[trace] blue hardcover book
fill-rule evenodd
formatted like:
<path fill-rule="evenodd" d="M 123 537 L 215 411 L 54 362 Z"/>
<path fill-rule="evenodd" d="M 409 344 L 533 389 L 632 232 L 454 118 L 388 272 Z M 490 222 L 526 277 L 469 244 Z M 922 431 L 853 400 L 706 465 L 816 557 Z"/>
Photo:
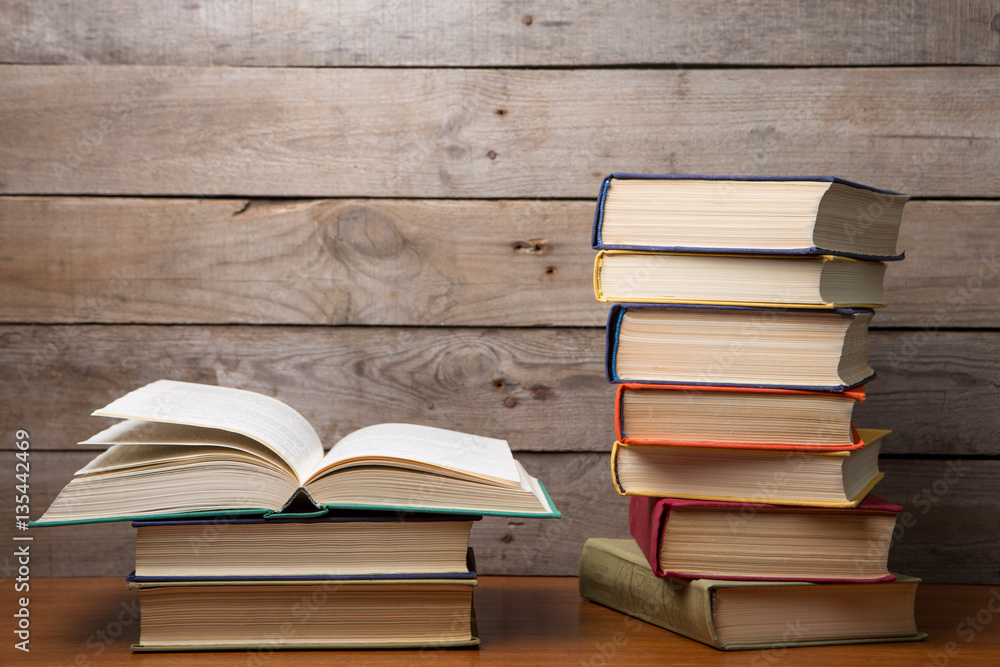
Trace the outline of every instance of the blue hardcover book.
<path fill-rule="evenodd" d="M 605 364 L 609 382 L 745 387 L 770 387 L 838 392 L 864 384 L 876 375 L 867 363 L 868 327 L 874 313 L 869 309 L 792 309 L 707 305 L 653 304 L 614 304 L 607 323 Z"/>
<path fill-rule="evenodd" d="M 294 580 L 401 578 L 474 577 L 475 570 L 468 544 L 472 523 L 482 517 L 439 514 L 404 514 L 367 512 L 348 515 L 328 515 L 317 518 L 246 518 L 222 516 L 197 520 L 136 521 L 132 525 L 137 529 L 135 581 L 243 580 L 267 579 Z"/>
<path fill-rule="evenodd" d="M 827 176 L 754 176 L 658 175 L 615 173 L 605 178 L 600 189 L 593 226 L 592 245 L 595 249 L 744 254 L 836 255 L 871 260 L 895 260 L 904 258 L 896 245 L 906 195 Z"/>

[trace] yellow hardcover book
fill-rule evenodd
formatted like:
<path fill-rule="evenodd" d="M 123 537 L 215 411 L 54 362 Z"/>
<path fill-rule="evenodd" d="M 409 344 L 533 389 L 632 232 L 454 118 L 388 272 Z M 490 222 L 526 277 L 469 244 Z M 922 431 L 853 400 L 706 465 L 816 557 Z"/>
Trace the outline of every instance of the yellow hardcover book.
<path fill-rule="evenodd" d="M 886 263 L 828 255 L 794 256 L 676 253 L 614 250 L 601 250 L 595 259 L 594 276 L 595 295 L 598 301 L 640 303 L 700 303 L 704 304 L 794 308 L 882 307 L 886 306 L 883 285 Z"/>
<path fill-rule="evenodd" d="M 878 454 L 882 438 L 891 432 L 885 430 L 857 429 L 865 446 L 854 450 L 812 452 L 759 449 L 709 448 L 666 445 L 635 445 L 616 441 L 611 458 L 612 479 L 619 494 L 712 500 L 731 502 L 780 504 L 824 507 L 855 507 L 883 476 L 878 467 Z"/>

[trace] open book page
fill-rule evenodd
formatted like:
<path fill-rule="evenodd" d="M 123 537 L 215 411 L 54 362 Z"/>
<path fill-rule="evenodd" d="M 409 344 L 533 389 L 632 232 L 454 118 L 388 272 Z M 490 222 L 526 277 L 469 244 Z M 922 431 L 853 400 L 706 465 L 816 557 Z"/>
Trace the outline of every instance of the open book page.
<path fill-rule="evenodd" d="M 198 461 L 210 461 L 214 462 L 231 461 L 235 462 L 244 461 L 251 462 L 255 465 L 289 473 L 287 466 L 283 462 L 262 461 L 248 453 L 232 448 L 224 449 L 213 446 L 159 444 L 148 444 L 140 445 L 120 444 L 111 447 L 97 456 L 84 467 L 75 473 L 76 476 L 111 472 L 121 470 L 147 468 L 151 466 L 179 466 Z"/>
<path fill-rule="evenodd" d="M 519 461 L 514 461 L 519 477 L 519 482 L 521 487 L 531 492 L 538 500 L 541 505 L 545 508 L 546 512 L 551 513 L 555 511 L 546 494 L 542 489 L 538 479 L 533 477 L 528 474 Z"/>
<path fill-rule="evenodd" d="M 254 439 L 267 445 L 293 469 L 300 484 L 323 458 L 322 443 L 312 427 L 296 410 L 276 399 L 253 392 L 232 388 L 166 380 L 160 380 L 127 394 L 100 410 L 95 411 L 93 415 L 193 425 L 235 432 Z"/>
<path fill-rule="evenodd" d="M 128 419 L 114 425 L 77 444 L 86 445 L 135 445 L 139 446 L 172 445 L 200 447 L 208 445 L 229 450 L 235 450 L 261 459 L 289 472 L 291 476 L 296 477 L 295 471 L 271 449 L 258 441 L 238 433 L 217 429 L 190 425 Z"/>
<path fill-rule="evenodd" d="M 361 464 L 375 465 L 397 461 L 414 461 L 447 471 L 459 471 L 465 475 L 507 486 L 518 486 L 521 480 L 507 441 L 431 427 L 407 424 L 380 424 L 363 428 L 346 436 L 333 446 L 323 460 L 313 478 L 337 468 Z"/>

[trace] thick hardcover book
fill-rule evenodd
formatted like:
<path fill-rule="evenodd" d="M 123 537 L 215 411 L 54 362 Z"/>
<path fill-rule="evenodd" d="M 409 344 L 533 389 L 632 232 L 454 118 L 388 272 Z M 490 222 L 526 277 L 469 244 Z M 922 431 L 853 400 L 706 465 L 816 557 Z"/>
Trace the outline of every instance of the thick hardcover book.
<path fill-rule="evenodd" d="M 656 577 L 634 540 L 591 538 L 585 543 L 580 564 L 579 588 L 581 597 L 722 650 L 732 650 L 837 644 L 912 641 L 922 640 L 927 636 L 917 630 L 914 614 L 915 595 L 919 579 L 899 574 L 894 581 L 862 584 L 755 581 L 730 581 L 706 579 L 685 580 Z"/>
<path fill-rule="evenodd" d="M 630 531 L 658 577 L 667 577 L 786 581 L 840 582 L 890 581 L 895 578 L 886 567 L 895 519 L 902 508 L 869 494 L 854 508 L 835 509 L 634 496 L 630 499 L 629 512 Z"/>
<path fill-rule="evenodd" d="M 662 253 L 613 250 L 601 250 L 595 259 L 594 274 L 595 297 L 600 301 L 651 303 L 696 303 L 794 308 L 882 307 L 886 305 L 883 286 L 886 264 L 828 255 L 792 257 L 784 256 Z"/>
<path fill-rule="evenodd" d="M 854 450 L 789 452 L 764 449 L 746 449 L 648 445 L 629 445 L 619 442 L 614 443 L 611 458 L 612 479 L 620 495 L 682 498 L 745 503 L 759 503 L 821 507 L 853 507 L 862 500 L 883 476 L 878 467 L 878 456 L 882 437 L 890 432 L 885 430 L 858 429 L 865 446 Z"/>
<path fill-rule="evenodd" d="M 864 444 L 852 420 L 854 406 L 866 398 L 863 387 L 839 393 L 772 388 L 623 383 L 617 386 L 615 402 L 615 426 L 617 440 L 629 445 L 672 445 L 791 451 L 829 451 L 858 449 Z"/>
<path fill-rule="evenodd" d="M 222 516 L 199 520 L 134 522 L 137 532 L 135 576 L 165 578 L 257 577 L 266 576 L 292 579 L 354 576 L 363 578 L 408 576 L 416 578 L 458 573 L 464 576 L 474 576 L 467 554 L 469 534 L 474 521 L 479 518 L 445 514 L 390 514 L 374 512 L 347 516 L 328 515 L 315 519 L 253 519 Z"/>
<path fill-rule="evenodd" d="M 424 648 L 470 646 L 480 644 L 471 599 L 477 582 L 474 577 L 455 575 L 449 576 L 406 578 L 269 579 L 161 580 L 130 578 L 128 586 L 138 591 L 142 616 L 139 642 L 131 648 L 137 652 L 182 651 L 385 648 Z"/>
<path fill-rule="evenodd" d="M 82 443 L 111 446 L 77 473 L 35 525 L 227 515 L 294 514 L 317 517 L 335 509 L 549 517 L 560 516 L 540 481 L 530 476 L 513 457 L 506 441 L 414 424 L 380 424 L 363 428 L 340 439 L 326 451 L 318 435 L 296 410 L 272 397 L 234 388 L 161 380 L 129 393 L 93 414 L 123 420 Z"/>
<path fill-rule="evenodd" d="M 810 310 L 709 305 L 645 304 L 614 304 L 610 311 L 606 331 L 605 368 L 610 382 L 737 387 L 771 387 L 802 390 L 843 391 L 862 385 L 874 377 L 875 373 L 867 363 L 868 327 L 873 315 L 870 309 Z"/>
<path fill-rule="evenodd" d="M 827 176 L 741 176 L 657 175 L 616 173 L 604 178 L 598 198 L 591 241 L 594 248 L 682 252 L 787 254 L 791 255 L 830 254 L 873 260 L 897 260 L 904 256 L 895 249 L 903 210 L 908 197 L 904 195 Z"/>

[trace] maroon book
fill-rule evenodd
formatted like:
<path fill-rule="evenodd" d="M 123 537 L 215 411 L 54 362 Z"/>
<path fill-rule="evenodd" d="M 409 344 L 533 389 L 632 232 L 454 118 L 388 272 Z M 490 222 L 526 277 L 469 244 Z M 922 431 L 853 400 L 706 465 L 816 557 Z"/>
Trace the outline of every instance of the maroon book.
<path fill-rule="evenodd" d="M 726 502 L 631 496 L 629 511 L 630 531 L 658 577 L 827 582 L 861 582 L 892 581 L 896 577 L 887 570 L 888 553 L 896 517 L 902 508 L 869 494 L 854 508 L 832 508 Z"/>

